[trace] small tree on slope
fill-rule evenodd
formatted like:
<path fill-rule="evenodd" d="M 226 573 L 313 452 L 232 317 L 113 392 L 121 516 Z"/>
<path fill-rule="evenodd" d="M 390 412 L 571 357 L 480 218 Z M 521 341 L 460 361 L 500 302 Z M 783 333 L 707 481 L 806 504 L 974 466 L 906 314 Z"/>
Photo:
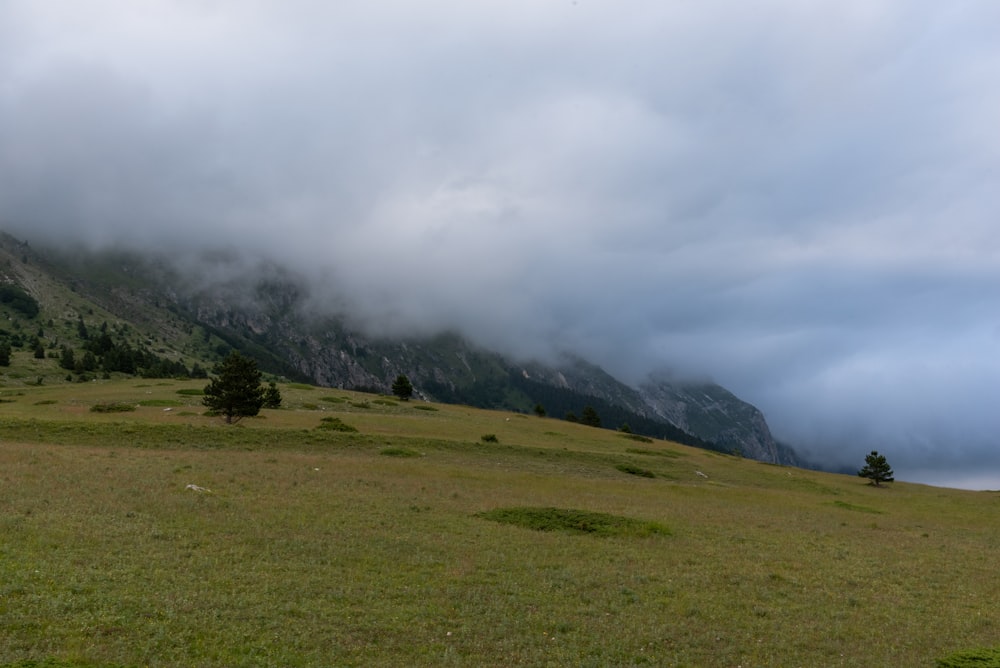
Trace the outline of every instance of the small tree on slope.
<path fill-rule="evenodd" d="M 894 482 L 893 471 L 884 456 L 873 450 L 865 459 L 865 466 L 858 473 L 859 477 L 869 478 L 876 487 L 880 486 L 880 482 Z"/>
<path fill-rule="evenodd" d="M 265 390 L 261 384 L 261 373 L 257 368 L 256 363 L 253 359 L 244 357 L 234 350 L 212 370 L 216 375 L 204 389 L 203 404 L 211 410 L 223 416 L 228 424 L 237 422 L 244 417 L 251 417 L 257 415 L 265 402 Z"/>
<path fill-rule="evenodd" d="M 409 400 L 412 396 L 414 390 L 412 385 L 408 378 L 404 375 L 399 375 L 393 383 L 391 387 L 393 394 L 403 401 Z"/>

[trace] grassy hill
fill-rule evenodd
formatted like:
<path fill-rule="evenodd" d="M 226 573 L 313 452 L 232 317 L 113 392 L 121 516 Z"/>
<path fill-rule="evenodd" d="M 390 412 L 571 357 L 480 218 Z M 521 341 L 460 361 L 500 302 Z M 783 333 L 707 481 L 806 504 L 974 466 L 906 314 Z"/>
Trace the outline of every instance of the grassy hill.
<path fill-rule="evenodd" d="M 202 414 L 198 381 L 94 380 L 86 383 L 8 384 L 0 396 L 0 665 L 115 666 L 628 666 L 931 666 L 939 656 L 996 643 L 1000 582 L 995 576 L 997 495 L 897 483 L 877 490 L 858 478 L 770 465 L 663 441 L 649 441 L 558 420 L 290 384 L 280 384 L 285 406 L 231 427 Z"/>

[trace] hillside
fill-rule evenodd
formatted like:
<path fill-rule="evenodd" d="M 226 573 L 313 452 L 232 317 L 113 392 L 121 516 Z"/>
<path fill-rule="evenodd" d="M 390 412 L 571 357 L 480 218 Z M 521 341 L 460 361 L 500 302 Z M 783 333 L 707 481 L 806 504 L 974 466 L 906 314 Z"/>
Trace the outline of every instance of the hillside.
<path fill-rule="evenodd" d="M 20 286 L 37 300 L 42 310 L 34 320 L 7 309 L 8 318 L 15 326 L 31 330 L 38 323 L 52 323 L 53 331 L 37 328 L 53 356 L 69 345 L 80 357 L 92 346 L 81 332 L 111 327 L 118 344 L 144 353 L 135 364 L 145 376 L 163 369 L 205 370 L 233 347 L 255 358 L 262 369 L 275 376 L 330 387 L 388 392 L 392 379 L 403 373 L 411 379 L 419 396 L 432 400 L 532 413 L 538 405 L 553 417 L 580 416 L 586 407 L 595 410 L 606 428 L 626 427 L 636 433 L 679 441 L 774 463 L 799 464 L 793 451 L 775 442 L 760 411 L 715 384 L 676 383 L 659 375 L 640 388 L 628 387 L 598 367 L 568 353 L 555 363 L 512 360 L 448 332 L 417 339 L 383 339 L 350 328 L 342 317 L 317 313 L 303 282 L 286 269 L 269 265 L 246 266 L 241 258 L 222 254 L 186 270 L 161 258 L 124 251 L 92 252 L 51 248 L 40 250 L 5 235 L 0 242 L 0 265 L 4 282 Z"/>
<path fill-rule="evenodd" d="M 546 418 L 283 383 L 284 406 L 232 427 L 202 413 L 198 381 L 122 379 L 6 388 L 0 391 L 0 471 L 0 666 L 72 668 L 267 665 L 298 666 L 601 666 L 650 665 L 703 666 L 932 666 L 935 658 L 994 644 L 1000 582 L 994 577 L 995 515 L 1000 496 L 898 483 L 877 490 L 859 478 L 785 467 Z"/>

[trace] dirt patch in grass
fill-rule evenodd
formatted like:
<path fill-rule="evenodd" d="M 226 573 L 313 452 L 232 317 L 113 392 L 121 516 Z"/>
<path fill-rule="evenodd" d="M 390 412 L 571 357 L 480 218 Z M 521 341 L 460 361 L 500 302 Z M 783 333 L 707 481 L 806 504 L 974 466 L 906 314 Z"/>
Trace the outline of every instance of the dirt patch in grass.
<path fill-rule="evenodd" d="M 564 509 L 549 507 L 508 507 L 478 513 L 477 517 L 497 522 L 510 524 L 539 531 L 548 531 L 605 536 L 636 536 L 669 535 L 671 531 L 665 526 L 658 523 L 609 514 L 573 509 Z"/>

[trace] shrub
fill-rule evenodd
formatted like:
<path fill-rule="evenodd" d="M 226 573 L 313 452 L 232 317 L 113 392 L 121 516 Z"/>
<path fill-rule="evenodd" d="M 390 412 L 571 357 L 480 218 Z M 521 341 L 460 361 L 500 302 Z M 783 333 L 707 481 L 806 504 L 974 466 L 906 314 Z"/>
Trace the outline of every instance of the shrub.
<path fill-rule="evenodd" d="M 629 432 L 620 432 L 619 436 L 635 441 L 645 443 L 652 443 L 653 439 L 642 435 Z"/>
<path fill-rule="evenodd" d="M 176 390 L 176 394 L 187 396 L 204 396 L 204 390 L 200 388 L 184 388 Z"/>
<path fill-rule="evenodd" d="M 412 406 L 414 409 L 432 412 L 436 412 L 440 410 L 435 407 L 429 405 L 423 404 L 420 404 Z"/>
<path fill-rule="evenodd" d="M 628 474 L 649 478 L 656 478 L 655 473 L 649 470 L 630 464 L 620 464 L 615 467 L 618 470 Z"/>
<path fill-rule="evenodd" d="M 481 441 L 489 443 L 498 443 L 499 441 L 498 437 L 494 434 L 485 434 L 481 436 Z"/>

